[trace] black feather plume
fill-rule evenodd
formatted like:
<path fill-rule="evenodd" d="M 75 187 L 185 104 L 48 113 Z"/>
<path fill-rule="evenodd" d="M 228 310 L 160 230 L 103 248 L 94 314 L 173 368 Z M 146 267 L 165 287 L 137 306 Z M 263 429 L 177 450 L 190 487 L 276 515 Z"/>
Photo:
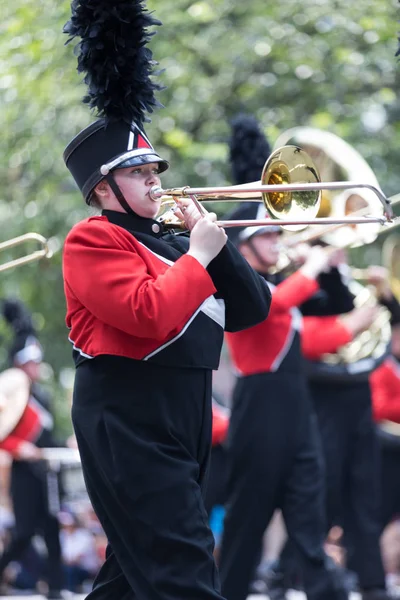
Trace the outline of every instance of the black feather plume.
<path fill-rule="evenodd" d="M 1 311 L 4 318 L 14 331 L 16 335 L 23 334 L 32 335 L 36 335 L 31 314 L 22 302 L 17 299 L 9 298 L 3 300 L 1 304 Z"/>
<path fill-rule="evenodd" d="M 133 121 L 140 125 L 147 120 L 145 113 L 152 113 L 154 108 L 162 106 L 155 97 L 155 92 L 164 88 L 152 82 L 149 76 L 159 74 L 153 70 L 157 63 L 153 60 L 152 52 L 145 46 L 155 32 L 148 32 L 148 27 L 162 25 L 143 6 L 143 0 L 73 0 L 71 4 L 72 17 L 64 26 L 64 33 L 69 35 L 68 43 L 76 37 L 82 38 L 75 48 L 78 59 L 78 72 L 85 73 L 84 81 L 88 87 L 88 93 L 82 100 L 96 110 L 99 117 L 104 117 L 110 120 L 123 120 L 129 124 Z"/>
<path fill-rule="evenodd" d="M 10 326 L 13 331 L 13 338 L 8 349 L 9 363 L 13 366 L 15 356 L 28 345 L 33 344 L 42 349 L 36 337 L 36 330 L 34 326 L 31 314 L 24 304 L 18 299 L 8 298 L 1 301 L 1 312 L 5 320 Z"/>
<path fill-rule="evenodd" d="M 240 114 L 231 121 L 232 131 L 231 138 L 229 144 L 229 155 L 234 183 L 239 184 L 249 183 L 260 179 L 263 167 L 271 152 L 271 148 L 256 119 L 252 116 Z"/>

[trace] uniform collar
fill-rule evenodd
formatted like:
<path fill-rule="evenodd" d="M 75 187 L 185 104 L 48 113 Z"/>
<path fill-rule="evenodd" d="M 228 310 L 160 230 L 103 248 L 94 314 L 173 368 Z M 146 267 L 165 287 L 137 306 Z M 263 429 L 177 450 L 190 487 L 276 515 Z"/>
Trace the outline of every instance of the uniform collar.
<path fill-rule="evenodd" d="M 143 233 L 158 238 L 162 236 L 165 232 L 163 224 L 153 219 L 141 217 L 137 215 L 132 215 L 116 211 L 103 209 L 101 214 L 106 217 L 110 222 L 130 231 Z"/>

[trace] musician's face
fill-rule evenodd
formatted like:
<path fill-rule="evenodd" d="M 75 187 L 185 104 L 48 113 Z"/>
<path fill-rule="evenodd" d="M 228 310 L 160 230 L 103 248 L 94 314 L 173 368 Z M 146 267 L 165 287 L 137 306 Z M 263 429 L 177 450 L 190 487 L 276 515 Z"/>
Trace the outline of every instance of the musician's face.
<path fill-rule="evenodd" d="M 252 237 L 250 241 L 252 243 L 244 243 L 241 249 L 242 253 L 252 267 L 260 273 L 268 272 L 268 269 L 276 265 L 279 258 L 280 252 L 279 238 L 280 234 L 279 232 L 272 232 L 270 233 L 263 233 Z"/>
<path fill-rule="evenodd" d="M 33 382 L 38 381 L 41 377 L 41 365 L 40 361 L 39 363 L 35 361 L 29 361 L 20 366 L 19 364 L 19 368 L 23 370 L 28 376 L 31 381 Z"/>
<path fill-rule="evenodd" d="M 159 171 L 159 167 L 158 163 L 151 163 L 139 166 L 134 166 L 113 171 L 113 175 L 116 182 L 129 205 L 136 214 L 145 218 L 154 218 L 159 211 L 161 200 L 153 201 L 148 194 L 152 186 L 160 185 Z M 120 212 L 124 211 L 107 182 L 104 179 L 96 188 L 96 193 L 102 208 L 113 210 Z"/>

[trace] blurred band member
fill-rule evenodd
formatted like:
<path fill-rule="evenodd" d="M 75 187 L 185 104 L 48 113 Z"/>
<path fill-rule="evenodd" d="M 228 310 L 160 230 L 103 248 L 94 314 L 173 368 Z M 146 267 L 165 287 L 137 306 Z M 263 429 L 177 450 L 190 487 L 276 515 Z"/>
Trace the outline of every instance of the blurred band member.
<path fill-rule="evenodd" d="M 13 458 L 10 490 L 15 518 L 15 526 L 10 544 L 0 558 L 0 577 L 10 562 L 19 560 L 28 548 L 34 536 L 39 533 L 44 539 L 48 553 L 48 564 L 47 575 L 49 588 L 48 599 L 62 598 L 61 591 L 63 580 L 59 534 L 59 524 L 56 516 L 51 509 L 49 492 L 47 484 L 47 470 L 41 459 L 41 448 L 56 446 L 52 435 L 53 419 L 47 394 L 39 384 L 40 370 L 43 354 L 42 349 L 36 337 L 31 318 L 25 307 L 17 300 L 4 300 L 2 307 L 3 316 L 14 330 L 15 338 L 9 352 L 11 365 L 25 374 L 28 390 L 29 399 L 21 417 L 12 431 L 0 443 L 0 448 L 7 451 Z M 0 397 L 3 401 L 7 400 L 4 395 Z"/>
<path fill-rule="evenodd" d="M 305 355 L 310 361 L 308 365 L 309 385 L 318 419 L 326 468 L 327 496 L 326 508 L 329 529 L 333 524 L 341 524 L 344 532 L 343 540 L 347 551 L 347 567 L 356 573 L 363 600 L 386 600 L 389 596 L 385 588 L 385 577 L 382 562 L 379 542 L 381 527 L 380 461 L 379 447 L 372 415 L 371 395 L 368 374 L 377 366 L 372 359 L 355 365 L 326 368 L 320 361 L 322 355 L 313 345 L 312 340 L 304 338 L 303 349 Z M 304 304 L 301 311 L 306 315 L 329 315 L 347 313 L 354 310 L 353 297 L 341 275 L 341 264 L 339 268 L 321 276 L 321 293 L 326 298 L 323 304 L 317 297 Z M 376 315 L 377 307 L 366 308 L 362 311 L 357 311 L 354 319 L 364 321 L 364 330 L 369 320 L 371 325 Z"/>

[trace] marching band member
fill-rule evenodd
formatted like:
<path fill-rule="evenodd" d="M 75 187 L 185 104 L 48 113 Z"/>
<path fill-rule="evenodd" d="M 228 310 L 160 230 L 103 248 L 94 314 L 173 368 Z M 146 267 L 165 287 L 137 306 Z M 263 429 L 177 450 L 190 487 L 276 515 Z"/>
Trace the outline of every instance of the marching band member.
<path fill-rule="evenodd" d="M 305 356 L 311 360 L 309 372 L 309 385 L 318 419 L 327 474 L 327 511 L 328 527 L 339 523 L 343 527 L 348 567 L 356 573 L 363 600 L 386 600 L 391 597 L 385 588 L 385 579 L 379 542 L 381 530 L 380 459 L 379 445 L 372 416 L 371 393 L 368 379 L 370 370 L 353 372 L 349 369 L 347 375 L 342 373 L 336 377 L 334 368 L 323 376 L 318 368 L 318 351 L 310 351 L 303 345 Z M 347 312 L 352 309 L 351 294 L 343 291 L 344 282 L 339 280 L 340 274 L 338 270 L 331 274 L 325 274 L 325 293 L 335 302 L 343 296 L 342 304 L 348 302 Z M 321 309 L 313 300 L 302 306 L 303 314 L 324 315 L 346 312 L 342 310 L 333 310 L 329 303 Z M 374 319 L 374 309 L 371 308 L 370 325 Z M 307 346 L 312 347 L 312 338 Z"/>
<path fill-rule="evenodd" d="M 48 599 L 62 598 L 63 574 L 62 570 L 58 520 L 51 507 L 47 487 L 47 469 L 42 459 L 41 448 L 57 446 L 52 435 L 53 421 L 47 396 L 38 383 L 42 358 L 42 350 L 35 333 L 30 316 L 23 305 L 17 300 L 4 300 L 2 307 L 3 316 L 15 331 L 15 339 L 10 350 L 10 361 L 14 368 L 0 374 L 0 449 L 7 451 L 13 457 L 10 490 L 15 520 L 15 525 L 11 541 L 0 558 L 0 578 L 9 563 L 21 559 L 36 534 L 42 534 L 48 553 L 46 574 L 48 579 Z"/>
<path fill-rule="evenodd" d="M 318 432 L 307 389 L 300 347 L 301 314 L 296 307 L 318 290 L 317 275 L 329 266 L 329 256 L 319 248 L 313 250 L 304 265 L 298 272 L 272 287 L 272 303 L 268 319 L 246 331 L 225 334 L 234 366 L 239 376 L 234 391 L 228 441 L 229 474 L 226 515 L 219 562 L 223 593 L 231 600 L 245 600 L 258 558 L 263 535 L 275 510 L 281 508 L 289 537 L 294 541 L 303 575 L 307 598 L 311 600 L 347 597 L 327 567 L 323 546 L 325 531 L 323 496 L 323 473 L 319 450 Z M 279 232 L 276 226 L 231 229 L 231 236 L 237 234 L 236 243 L 249 264 L 268 279 L 268 272 L 276 263 L 279 257 L 278 240 Z M 232 214 L 232 218 L 253 219 L 258 206 L 251 204 L 242 206 Z"/>
<path fill-rule="evenodd" d="M 211 397 L 212 369 L 217 369 L 224 330 L 234 331 L 254 325 L 267 317 L 271 297 L 264 280 L 257 275 L 228 241 L 225 232 L 214 224 L 214 215 L 201 215 L 190 200 L 180 202 L 180 213 L 191 235 L 169 234 L 155 218 L 161 204 L 148 194 L 168 165 L 153 149 L 142 128 L 144 109 L 153 109 L 155 84 L 149 78 L 153 63 L 150 50 L 142 47 L 149 37 L 146 28 L 157 23 L 137 0 L 111 4 L 104 0 L 94 3 L 82 0 L 73 2 L 73 15 L 65 30 L 72 36 L 81 35 L 79 64 L 88 71 L 89 95 L 101 118 L 79 133 L 68 146 L 63 157 L 87 202 L 101 208 L 102 214 L 76 224 L 65 241 L 63 261 L 67 316 L 76 367 L 72 417 L 89 496 L 109 541 L 107 556 L 88 599 L 212 600 L 222 599 L 213 554 L 213 538 L 208 526 L 203 496 L 211 444 Z"/>
<path fill-rule="evenodd" d="M 329 265 L 329 256 L 318 249 L 313 251 L 300 271 L 272 288 L 272 302 L 269 318 L 246 331 L 226 334 L 226 338 L 235 370 L 239 375 L 235 389 L 228 438 L 229 473 L 226 512 L 219 562 L 223 593 L 230 600 L 245 600 L 256 568 L 264 532 L 275 510 L 281 507 L 290 537 L 295 541 L 306 583 L 308 600 L 324 600 L 347 597 L 326 566 L 323 546 L 325 527 L 323 504 L 323 480 L 317 429 L 306 387 L 299 342 L 300 312 L 295 308 L 319 289 L 315 277 Z M 230 151 L 235 183 L 245 183 L 258 178 L 269 152 L 268 143 L 252 117 L 240 116 L 234 121 Z M 278 259 L 280 229 L 277 225 L 229 229 L 229 235 L 251 266 L 266 278 Z M 265 208 L 252 203 L 242 205 L 231 214 L 230 218 L 251 219 L 265 217 Z"/>

